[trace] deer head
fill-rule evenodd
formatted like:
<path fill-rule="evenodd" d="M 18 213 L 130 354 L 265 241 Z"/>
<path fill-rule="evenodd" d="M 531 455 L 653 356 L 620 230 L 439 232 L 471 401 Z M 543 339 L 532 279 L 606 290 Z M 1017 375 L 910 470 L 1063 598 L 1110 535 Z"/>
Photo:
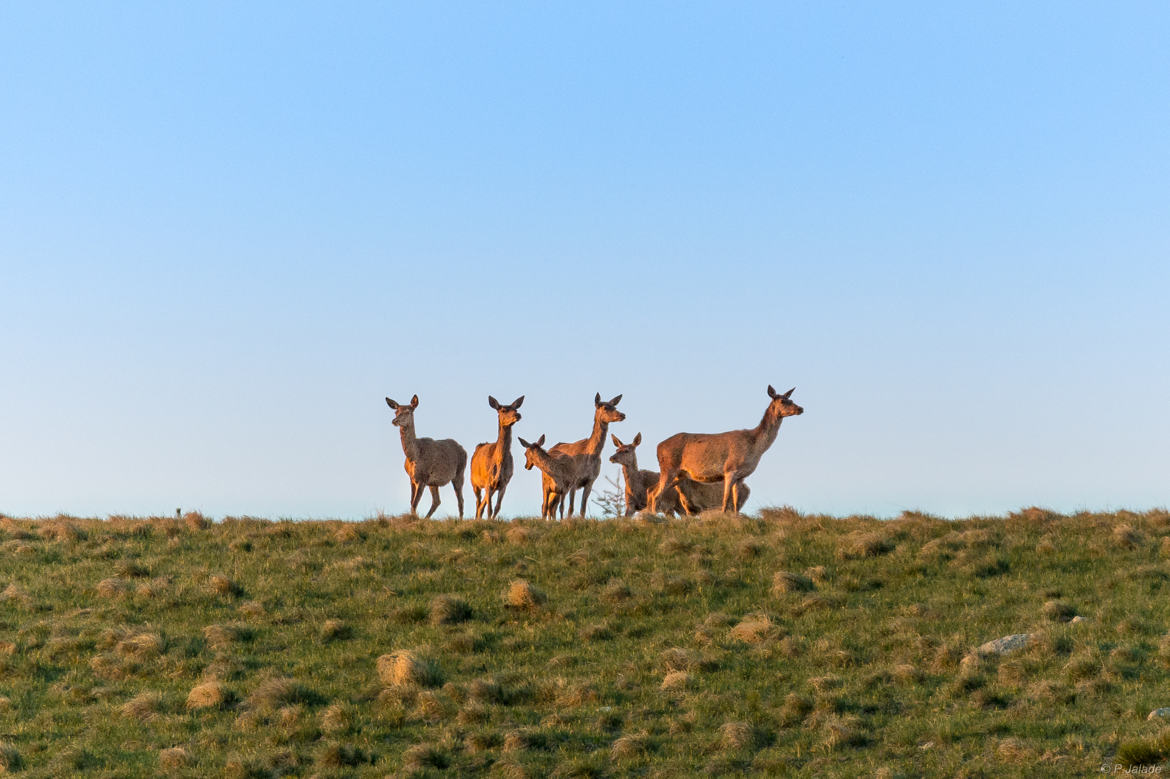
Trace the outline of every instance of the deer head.
<path fill-rule="evenodd" d="M 777 393 L 770 384 L 767 389 L 768 394 L 772 401 L 768 409 L 769 413 L 778 419 L 789 416 L 799 415 L 803 413 L 803 408 L 790 400 L 790 397 L 794 391 L 795 387 L 782 394 Z"/>
<path fill-rule="evenodd" d="M 393 422 L 394 426 L 405 427 L 413 426 L 413 413 L 419 404 L 419 400 L 416 393 L 412 398 L 409 405 L 404 404 L 400 404 L 388 397 L 385 399 L 388 406 L 396 412 Z"/>
<path fill-rule="evenodd" d="M 626 415 L 615 408 L 622 398 L 622 393 L 616 396 L 608 402 L 603 402 L 599 393 L 595 393 L 595 419 L 608 424 L 608 423 L 624 421 Z"/>
<path fill-rule="evenodd" d="M 522 438 L 517 438 L 526 451 L 525 462 L 525 470 L 531 470 L 537 463 L 537 456 L 545 454 L 543 447 L 545 436 L 543 433 L 537 441 L 529 443 Z"/>
<path fill-rule="evenodd" d="M 623 444 L 616 435 L 610 435 L 617 450 L 609 459 L 611 463 L 619 464 L 624 467 L 636 467 L 635 450 L 641 441 L 640 431 L 630 444 Z"/>
<path fill-rule="evenodd" d="M 504 427 L 509 427 L 513 425 L 522 418 L 517 410 L 521 405 L 524 399 L 523 394 L 511 404 L 507 405 L 502 405 L 493 397 L 489 395 L 488 400 L 490 407 L 496 410 L 499 416 L 500 425 Z"/>

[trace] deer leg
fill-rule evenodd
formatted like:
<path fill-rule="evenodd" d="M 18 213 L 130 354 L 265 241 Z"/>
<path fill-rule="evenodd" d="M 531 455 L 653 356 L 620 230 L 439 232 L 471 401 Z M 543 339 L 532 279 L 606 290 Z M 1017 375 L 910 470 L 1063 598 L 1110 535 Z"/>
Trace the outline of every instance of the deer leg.
<path fill-rule="evenodd" d="M 506 488 L 506 484 L 501 484 L 498 489 L 496 495 L 496 502 L 494 510 L 490 514 L 490 518 L 496 518 L 499 514 L 504 494 Z"/>
<path fill-rule="evenodd" d="M 722 513 L 729 513 L 729 501 L 731 498 L 733 485 L 735 480 L 733 474 L 729 472 L 724 475 L 724 487 L 722 505 Z"/>
<path fill-rule="evenodd" d="M 586 512 L 589 494 L 591 493 L 592 482 L 585 484 L 582 491 L 581 514 L 582 519 L 586 516 Z"/>
<path fill-rule="evenodd" d="M 739 499 L 739 488 L 740 482 L 737 480 L 732 486 L 732 505 L 734 513 L 738 514 L 741 503 Z"/>
<path fill-rule="evenodd" d="M 424 518 L 429 519 L 432 515 L 440 503 L 440 499 L 438 487 L 437 485 L 431 485 L 429 488 L 431 493 L 432 501 L 432 505 Z M 421 496 L 421 488 L 420 490 L 420 498 Z"/>
<path fill-rule="evenodd" d="M 677 471 L 669 471 L 664 469 L 661 474 L 657 485 L 654 489 L 647 507 L 651 513 L 656 514 L 661 513 L 659 504 L 665 495 L 665 490 L 671 487 L 677 477 Z"/>
<path fill-rule="evenodd" d="M 569 498 L 569 510 L 568 508 L 569 517 L 571 518 L 574 512 L 574 503 L 576 491 L 576 488 L 571 488 L 568 490 Z M 563 505 L 563 500 L 562 503 L 562 510 L 561 515 L 562 519 L 564 518 Z"/>
<path fill-rule="evenodd" d="M 473 486 L 473 494 L 474 494 L 476 503 L 475 516 L 477 520 L 481 518 L 482 508 L 482 500 L 481 489 Z"/>
<path fill-rule="evenodd" d="M 411 511 L 412 516 L 417 516 L 417 506 L 421 498 L 422 492 L 422 485 L 412 481 L 411 484 L 411 500 L 410 498 Z"/>
<path fill-rule="evenodd" d="M 458 513 L 459 519 L 463 519 L 464 509 L 464 501 L 462 493 L 462 478 L 457 478 L 451 482 L 457 499 Z"/>

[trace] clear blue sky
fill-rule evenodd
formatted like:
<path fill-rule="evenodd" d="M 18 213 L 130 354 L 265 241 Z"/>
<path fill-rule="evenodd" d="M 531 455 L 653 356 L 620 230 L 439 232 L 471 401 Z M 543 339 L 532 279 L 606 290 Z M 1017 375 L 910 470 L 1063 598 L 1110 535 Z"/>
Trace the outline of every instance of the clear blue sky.
<path fill-rule="evenodd" d="M 757 423 L 771 383 L 807 408 L 786 423 L 752 479 L 751 509 L 782 504 L 831 513 L 999 513 L 1035 503 L 1066 511 L 1170 504 L 1170 7 L 1163 3 L 445 3 L 48 3 L 0 5 L 0 510 L 14 515 L 171 513 L 178 506 L 211 514 L 356 518 L 406 509 L 408 492 L 398 438 L 383 398 L 419 395 L 418 432 L 473 446 L 496 435 L 488 393 L 506 402 L 526 393 L 519 435 L 572 441 L 589 433 L 593 395 L 624 393 L 622 439 L 642 431 L 641 466 L 655 467 L 654 444 L 677 431 L 713 432 Z M 539 480 L 520 469 L 505 501 L 505 515 L 537 511 Z"/>

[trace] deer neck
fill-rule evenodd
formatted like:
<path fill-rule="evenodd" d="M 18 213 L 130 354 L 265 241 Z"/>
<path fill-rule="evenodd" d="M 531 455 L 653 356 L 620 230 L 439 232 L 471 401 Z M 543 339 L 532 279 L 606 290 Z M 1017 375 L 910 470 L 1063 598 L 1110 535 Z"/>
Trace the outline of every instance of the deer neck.
<path fill-rule="evenodd" d="M 629 463 L 622 463 L 623 473 L 627 489 L 632 482 L 632 479 L 637 479 L 638 469 L 636 461 L 636 456 L 631 456 Z"/>
<path fill-rule="evenodd" d="M 510 453 L 512 438 L 512 426 L 500 423 L 497 442 L 497 448 L 500 453 L 500 459 L 505 459 Z"/>
<path fill-rule="evenodd" d="M 585 453 L 594 456 L 599 455 L 603 447 L 608 427 L 608 422 L 603 421 L 599 416 L 595 416 L 593 428 L 591 435 L 587 441 Z"/>
<path fill-rule="evenodd" d="M 413 424 L 400 426 L 400 436 L 403 449 L 408 460 L 418 460 L 418 450 L 417 439 L 414 428 Z"/>
<path fill-rule="evenodd" d="M 756 451 L 761 453 L 770 447 L 776 439 L 783 417 L 778 413 L 773 412 L 771 404 L 766 411 L 759 425 L 751 432 Z"/>

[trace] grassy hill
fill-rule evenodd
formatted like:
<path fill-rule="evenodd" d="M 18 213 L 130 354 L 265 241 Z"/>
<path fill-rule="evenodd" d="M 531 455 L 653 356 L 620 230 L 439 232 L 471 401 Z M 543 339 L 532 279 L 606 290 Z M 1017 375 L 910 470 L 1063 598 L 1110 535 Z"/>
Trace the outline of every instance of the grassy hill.
<path fill-rule="evenodd" d="M 759 518 L 475 522 L 385 517 L 358 523 L 180 519 L 0 519 L 0 769 L 27 775 L 346 776 L 358 775 L 649 776 L 768 774 L 917 776 L 1064 775 L 1097 772 L 1102 765 L 1149 766 L 1170 757 L 1170 721 L 1146 716 L 1170 701 L 1170 512 L 1061 515 L 1030 508 L 1007 517 L 951 521 L 915 514 L 888 521 L 801 515 L 789 510 L 763 510 Z M 1002 656 L 974 651 L 985 641 L 1025 633 L 1022 647 Z"/>

